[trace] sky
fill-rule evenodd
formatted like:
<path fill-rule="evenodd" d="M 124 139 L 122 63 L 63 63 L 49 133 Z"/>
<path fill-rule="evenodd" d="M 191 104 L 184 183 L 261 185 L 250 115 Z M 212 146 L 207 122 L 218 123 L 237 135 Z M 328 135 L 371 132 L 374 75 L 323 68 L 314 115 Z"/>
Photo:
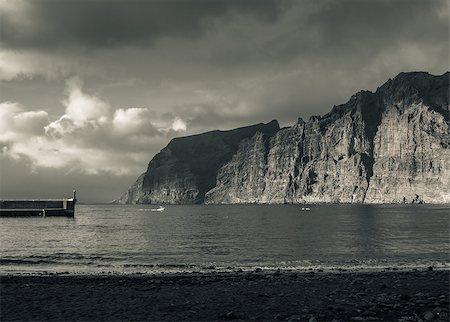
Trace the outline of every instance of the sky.
<path fill-rule="evenodd" d="M 218 129 L 224 130 L 277 119 L 282 126 L 291 126 L 298 119 L 327 113 L 335 105 L 345 103 L 356 91 L 375 89 L 402 71 L 424 71 L 439 75 L 449 70 L 449 2 L 445 0 L 392 0 L 166 0 L 0 0 L 0 198 L 54 198 L 71 196 L 72 189 L 77 189 L 80 202 L 107 202 L 119 197 L 146 168 L 148 163 L 172 138 Z"/>

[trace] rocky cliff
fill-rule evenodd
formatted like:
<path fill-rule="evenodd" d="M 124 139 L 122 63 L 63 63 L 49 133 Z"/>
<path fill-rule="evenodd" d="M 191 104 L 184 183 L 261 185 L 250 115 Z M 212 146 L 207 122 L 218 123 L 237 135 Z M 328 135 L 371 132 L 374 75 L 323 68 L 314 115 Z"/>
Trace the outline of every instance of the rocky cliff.
<path fill-rule="evenodd" d="M 271 136 L 279 130 L 279 126 L 277 120 L 266 124 L 262 123 L 228 131 L 214 131 L 186 137 L 175 138 L 150 161 L 147 171 L 139 177 L 137 181 L 117 202 L 122 203 L 137 203 L 180 204 L 203 203 L 206 192 L 215 187 L 218 170 L 228 163 L 237 151 L 241 142 L 246 139 L 253 137 L 256 133 L 260 135 Z"/>
<path fill-rule="evenodd" d="M 299 203 L 303 202 L 380 203 L 413 203 L 417 202 L 450 203 L 450 136 L 449 103 L 449 73 L 439 76 L 434 76 L 427 73 L 415 72 L 400 74 L 377 89 L 375 93 L 362 91 L 352 96 L 347 103 L 332 108 L 331 112 L 321 117 L 313 116 L 306 122 L 301 119 L 293 126 L 280 129 L 276 121 L 224 132 L 216 131 L 172 140 L 169 145 L 153 158 L 147 170 L 118 202 L 127 203 Z"/>

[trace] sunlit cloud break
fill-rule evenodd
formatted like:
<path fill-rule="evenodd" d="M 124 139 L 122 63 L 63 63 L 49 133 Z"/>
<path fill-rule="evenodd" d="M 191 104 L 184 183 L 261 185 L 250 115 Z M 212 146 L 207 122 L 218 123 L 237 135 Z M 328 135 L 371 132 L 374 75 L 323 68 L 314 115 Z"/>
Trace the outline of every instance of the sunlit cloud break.
<path fill-rule="evenodd" d="M 149 159 L 148 150 L 155 145 L 162 145 L 169 135 L 180 135 L 187 131 L 187 123 L 177 115 L 171 118 L 163 117 L 149 108 L 120 108 L 114 109 L 110 104 L 94 94 L 86 93 L 83 89 L 83 82 L 78 78 L 72 78 L 66 81 L 65 97 L 62 103 L 65 108 L 65 113 L 55 120 L 51 121 L 47 112 L 43 110 L 28 111 L 25 107 L 13 102 L 0 102 L 0 136 L 1 156 L 16 159 L 25 158 L 29 160 L 34 168 L 42 167 L 65 168 L 69 171 L 76 170 L 90 174 L 97 174 L 105 171 L 120 175 L 141 172 L 143 164 Z"/>

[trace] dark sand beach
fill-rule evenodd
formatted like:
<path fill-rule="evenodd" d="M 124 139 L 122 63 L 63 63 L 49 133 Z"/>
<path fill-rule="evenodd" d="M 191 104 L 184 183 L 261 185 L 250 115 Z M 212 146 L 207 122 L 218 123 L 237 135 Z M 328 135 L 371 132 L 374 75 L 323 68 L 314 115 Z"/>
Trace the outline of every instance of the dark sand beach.
<path fill-rule="evenodd" d="M 250 272 L 193 274 L 131 275 L 93 275 L 73 276 L 61 275 L 27 276 L 10 275 L 1 277 L 1 321 L 108 321 L 123 320 L 146 321 L 165 320 L 169 321 L 184 320 L 194 321 L 229 320 L 329 321 L 449 321 L 449 270 L 409 271 L 386 270 L 381 272 L 266 272 L 258 271 Z"/>

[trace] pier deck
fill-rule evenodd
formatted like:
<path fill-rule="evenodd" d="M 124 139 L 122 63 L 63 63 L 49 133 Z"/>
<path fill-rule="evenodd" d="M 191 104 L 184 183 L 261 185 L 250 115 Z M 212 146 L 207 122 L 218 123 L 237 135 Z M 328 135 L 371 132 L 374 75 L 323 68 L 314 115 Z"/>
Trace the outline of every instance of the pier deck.
<path fill-rule="evenodd" d="M 75 190 L 72 199 L 51 199 L 15 200 L 0 200 L 0 217 L 15 217 L 38 216 L 60 216 L 73 217 L 75 213 L 76 195 Z"/>

